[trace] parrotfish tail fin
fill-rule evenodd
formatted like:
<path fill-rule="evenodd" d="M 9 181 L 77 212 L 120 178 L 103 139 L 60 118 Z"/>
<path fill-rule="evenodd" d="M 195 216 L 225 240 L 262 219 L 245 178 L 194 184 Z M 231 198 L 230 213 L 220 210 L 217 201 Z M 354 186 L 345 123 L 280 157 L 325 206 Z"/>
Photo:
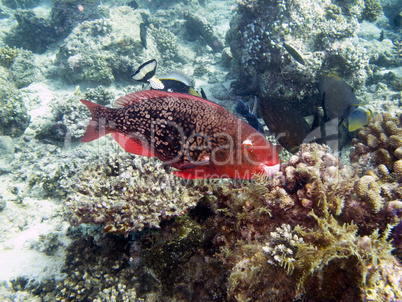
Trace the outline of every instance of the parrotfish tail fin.
<path fill-rule="evenodd" d="M 83 104 L 87 106 L 91 113 L 92 119 L 89 123 L 87 127 L 87 130 L 84 136 L 83 138 L 82 136 L 81 142 L 89 142 L 94 140 L 108 133 L 103 125 L 103 127 L 102 128 L 99 124 L 99 119 L 98 115 L 96 111 L 97 108 L 102 107 L 101 105 L 85 100 L 80 100 Z"/>

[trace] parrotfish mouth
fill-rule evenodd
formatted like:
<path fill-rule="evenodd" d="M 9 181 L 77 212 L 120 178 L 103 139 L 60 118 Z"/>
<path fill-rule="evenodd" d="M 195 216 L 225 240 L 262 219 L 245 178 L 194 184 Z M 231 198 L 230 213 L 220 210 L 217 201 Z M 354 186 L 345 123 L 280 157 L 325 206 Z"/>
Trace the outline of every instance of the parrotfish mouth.
<path fill-rule="evenodd" d="M 271 166 L 269 166 L 265 164 L 261 163 L 259 166 L 259 170 L 265 173 L 265 175 L 269 177 L 273 176 L 276 172 L 278 172 L 280 168 L 280 164 L 275 165 Z"/>

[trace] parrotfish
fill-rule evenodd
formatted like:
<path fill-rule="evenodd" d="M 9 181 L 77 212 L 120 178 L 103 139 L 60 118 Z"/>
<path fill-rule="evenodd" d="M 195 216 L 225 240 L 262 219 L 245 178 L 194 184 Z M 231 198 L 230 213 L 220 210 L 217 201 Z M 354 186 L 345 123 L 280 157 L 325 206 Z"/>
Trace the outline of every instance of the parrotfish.
<path fill-rule="evenodd" d="M 157 65 L 157 61 L 153 59 L 146 62 L 139 66 L 137 70 L 131 76 L 132 79 L 143 83 L 149 83 L 149 88 L 152 90 L 161 90 L 171 92 L 176 92 L 190 94 L 196 96 L 202 97 L 206 99 L 205 93 L 202 88 L 199 94 L 191 85 L 191 80 L 185 75 L 179 71 L 175 71 L 168 74 L 164 76 L 158 78 L 155 76 Z"/>
<path fill-rule="evenodd" d="M 90 109 L 92 117 L 85 134 L 81 141 L 89 142 L 109 133 L 128 152 L 143 156 L 156 157 L 168 165 L 176 169 L 173 173 L 179 177 L 188 179 L 209 178 L 251 179 L 253 175 L 262 173 L 269 176 L 279 170 L 279 157 L 275 148 L 266 140 L 264 136 L 249 125 L 217 104 L 202 98 L 187 94 L 153 90 L 147 90 L 125 95 L 115 101 L 115 108 L 109 108 L 84 100 L 80 101 Z"/>

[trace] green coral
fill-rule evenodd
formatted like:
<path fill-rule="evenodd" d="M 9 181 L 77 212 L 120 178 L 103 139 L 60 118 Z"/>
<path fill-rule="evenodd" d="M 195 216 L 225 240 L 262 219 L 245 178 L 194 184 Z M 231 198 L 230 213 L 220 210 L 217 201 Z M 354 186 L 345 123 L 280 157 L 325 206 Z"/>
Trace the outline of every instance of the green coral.
<path fill-rule="evenodd" d="M 9 67 L 11 66 L 18 54 L 20 50 L 20 49 L 14 46 L 15 47 L 10 47 L 7 45 L 3 47 L 0 47 L 0 65 L 8 68 Z"/>
<path fill-rule="evenodd" d="M 41 0 L 3 0 L 2 4 L 3 3 L 6 6 L 13 9 L 20 8 L 24 8 L 24 9 L 28 8 L 32 8 L 38 5 L 40 1 Z"/>
<path fill-rule="evenodd" d="M 157 28 L 152 25 L 150 27 L 150 33 L 154 38 L 156 42 L 158 50 L 163 55 L 165 59 L 172 59 L 176 58 L 178 49 L 177 46 L 177 40 L 175 36 L 172 32 L 167 29 L 162 27 L 158 28 Z"/>
<path fill-rule="evenodd" d="M 378 229 L 370 235 L 362 236 L 357 235 L 358 230 L 358 226 L 352 223 L 342 225 L 331 215 L 327 214 L 323 217 L 319 217 L 312 211 L 311 216 L 317 221 L 318 229 L 305 230 L 299 226 L 295 227 L 295 232 L 305 240 L 296 242 L 298 249 L 294 265 L 301 275 L 298 286 L 302 288 L 309 278 L 318 272 L 336 268 L 330 268 L 331 262 L 335 261 L 338 265 L 341 263 L 355 264 L 351 266 L 342 265 L 344 271 L 348 271 L 356 275 L 355 280 L 357 285 L 361 284 L 365 290 L 372 289 L 375 285 L 378 277 L 377 273 L 380 268 L 379 264 L 384 262 L 393 260 L 391 253 L 393 249 L 392 245 L 387 239 L 392 228 L 390 224 L 381 236 Z M 332 282 L 329 280 L 324 280 L 324 282 Z M 398 290 L 394 293 L 398 296 Z M 327 276 L 332 276 L 329 272 Z"/>
<path fill-rule="evenodd" d="M 378 17 L 382 12 L 382 7 L 379 1 L 380 0 L 365 0 L 364 3 L 365 3 L 365 7 L 362 14 L 362 18 L 365 20 L 372 22 L 376 21 Z"/>
<path fill-rule="evenodd" d="M 7 70 L 3 67 L 0 67 L 0 132 L 2 135 L 17 136 L 21 135 L 28 125 L 29 121 L 29 118 L 27 110 L 22 99 L 22 95 L 16 87 L 14 83 L 10 79 L 11 77 Z"/>

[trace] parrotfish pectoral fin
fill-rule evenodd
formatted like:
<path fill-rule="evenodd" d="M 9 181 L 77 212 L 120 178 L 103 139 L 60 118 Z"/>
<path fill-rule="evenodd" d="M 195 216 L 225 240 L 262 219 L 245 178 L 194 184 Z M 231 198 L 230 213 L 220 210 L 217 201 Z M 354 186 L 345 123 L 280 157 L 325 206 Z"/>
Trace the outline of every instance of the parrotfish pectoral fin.
<path fill-rule="evenodd" d="M 120 145 L 123 149 L 130 153 L 138 155 L 150 157 L 154 157 L 155 155 L 149 150 L 145 147 L 128 136 L 120 133 L 112 133 L 111 135 Z"/>
<path fill-rule="evenodd" d="M 177 176 L 181 178 L 188 179 L 198 179 L 217 178 L 221 178 L 221 174 L 213 167 L 209 166 L 199 166 L 201 167 L 197 167 L 190 169 L 186 169 L 183 171 L 174 171 L 173 173 Z"/>
<path fill-rule="evenodd" d="M 180 167 L 181 170 L 193 169 L 197 167 L 203 166 L 210 165 L 210 160 L 205 160 L 203 161 L 192 162 L 190 163 L 182 164 Z"/>
<path fill-rule="evenodd" d="M 85 134 L 83 138 L 82 136 L 81 142 L 89 142 L 101 137 L 109 132 L 106 131 L 104 126 L 99 125 L 99 120 L 96 118 L 95 109 L 102 106 L 98 104 L 85 100 L 80 100 L 90 111 L 92 116 L 92 120 L 89 123 Z"/>

